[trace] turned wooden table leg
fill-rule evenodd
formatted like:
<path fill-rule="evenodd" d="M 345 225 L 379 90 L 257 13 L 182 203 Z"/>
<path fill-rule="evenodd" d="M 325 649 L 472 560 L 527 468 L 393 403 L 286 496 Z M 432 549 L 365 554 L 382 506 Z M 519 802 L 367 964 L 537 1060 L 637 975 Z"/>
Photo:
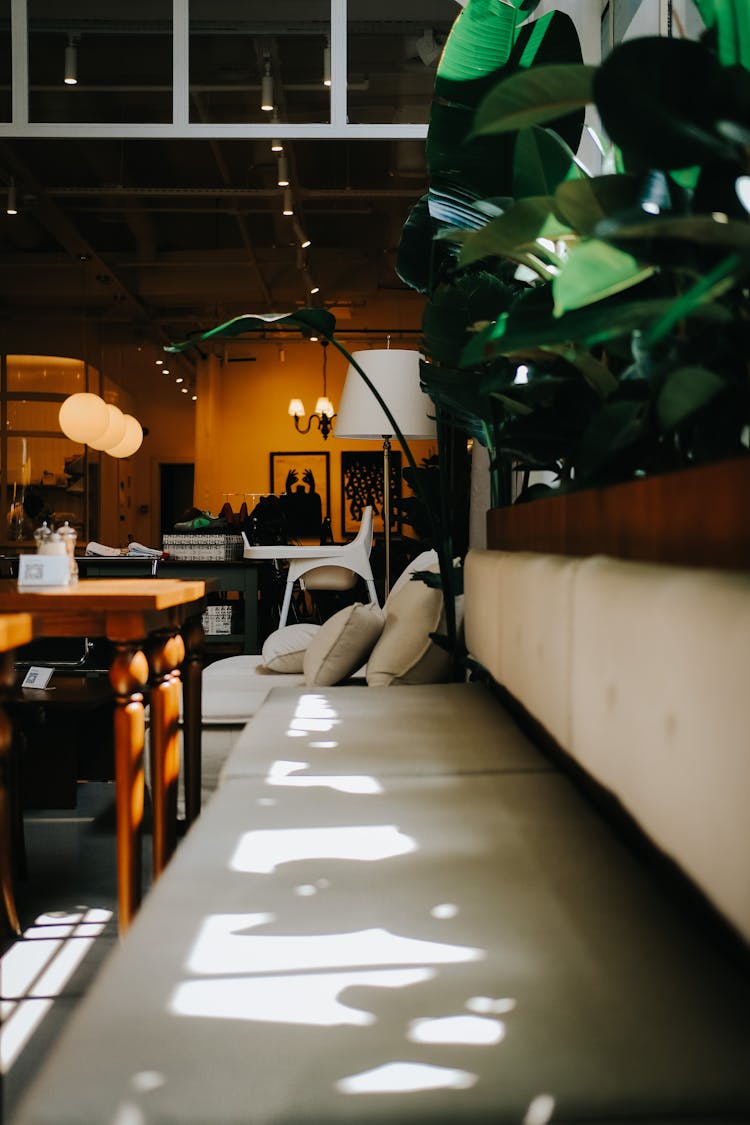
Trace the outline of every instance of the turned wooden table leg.
<path fill-rule="evenodd" d="M 21 931 L 15 901 L 13 878 L 14 873 L 13 834 L 13 821 L 19 810 L 14 807 L 20 796 L 12 777 L 12 731 L 10 722 L 0 705 L 0 908 L 2 915 L 0 922 L 0 938 L 4 939 L 8 934 L 18 936 Z M 15 671 L 11 653 L 5 653 L 0 656 L 0 683 L 4 689 L 13 685 Z"/>
<path fill-rule="evenodd" d="M 151 779 L 153 815 L 153 873 L 155 880 L 160 875 L 176 847 L 177 815 L 177 792 L 179 776 L 179 741 L 180 667 L 186 654 L 181 634 L 171 631 L 155 633 L 149 640 L 149 659 L 152 676 L 150 716 Z"/>
<path fill-rule="evenodd" d="M 205 636 L 200 617 L 188 619 L 182 630 L 186 652 L 183 668 L 183 735 L 185 819 L 188 826 L 194 822 L 200 813 L 201 801 L 202 756 L 201 736 L 202 714 L 202 675 L 205 653 Z"/>
<path fill-rule="evenodd" d="M 119 925 L 121 934 L 127 929 L 141 901 L 142 889 L 141 833 L 144 808 L 144 779 L 143 756 L 145 732 L 144 707 L 142 689 L 148 682 L 148 663 L 144 652 L 130 644 L 117 642 L 109 676 L 115 695 L 114 734 L 117 832 L 117 860 Z"/>

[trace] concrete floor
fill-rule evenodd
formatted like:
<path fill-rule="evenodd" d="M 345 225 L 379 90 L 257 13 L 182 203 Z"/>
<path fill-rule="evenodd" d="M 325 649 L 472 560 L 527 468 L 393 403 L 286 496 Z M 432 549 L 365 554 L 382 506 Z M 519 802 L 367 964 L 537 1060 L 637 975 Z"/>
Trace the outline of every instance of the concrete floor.
<path fill-rule="evenodd" d="M 0 1061 L 2 1068 L 2 1102 L 0 1121 L 12 1125 L 15 1110 L 53 1044 L 117 940 L 117 909 L 114 784 L 107 782 L 79 782 L 76 809 L 33 810 L 24 816 L 28 875 L 17 883 L 17 902 L 23 937 L 6 950 L 0 966 L 0 988 L 2 992 L 2 1019 Z M 151 836 L 144 835 L 144 885 L 149 881 Z"/>

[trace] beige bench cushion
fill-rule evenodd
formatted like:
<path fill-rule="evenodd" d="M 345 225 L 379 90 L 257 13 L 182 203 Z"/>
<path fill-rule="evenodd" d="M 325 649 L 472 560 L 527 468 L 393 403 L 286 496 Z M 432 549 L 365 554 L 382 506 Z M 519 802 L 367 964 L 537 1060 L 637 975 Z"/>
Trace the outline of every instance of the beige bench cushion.
<path fill-rule="evenodd" d="M 529 770 L 412 776 L 375 772 L 369 792 L 342 791 L 333 776 L 309 776 L 306 785 L 290 786 L 281 778 L 235 780 L 222 786 L 148 897 L 132 928 L 74 1015 L 15 1125 L 91 1125 L 102 1122 L 147 1122 L 151 1125 L 297 1125 L 301 1122 L 491 1123 L 532 1121 L 745 1120 L 750 1113 L 750 985 L 687 929 L 682 918 L 563 775 L 536 770 L 532 752 Z M 352 776 L 371 770 L 372 756 L 361 739 L 338 767 Z M 370 690 L 372 729 L 381 694 Z M 503 759 L 503 734 L 498 730 L 495 750 Z"/>
<path fill-rule="evenodd" d="M 222 782 L 241 777 L 264 777 L 283 768 L 294 774 L 338 774 L 350 770 L 354 761 L 363 775 L 418 775 L 520 768 L 551 769 L 548 759 L 530 745 L 507 712 L 482 685 L 452 684 L 414 685 L 402 691 L 354 685 L 306 690 L 275 688 L 249 726 L 244 729 L 222 771 Z"/>
<path fill-rule="evenodd" d="M 675 860 L 750 941 L 750 575 L 622 562 L 603 557 L 580 562 L 575 581 L 575 608 L 572 641 L 572 754 L 596 779 L 613 791 L 652 839 Z"/>
<path fill-rule="evenodd" d="M 573 604 L 573 579 L 581 560 L 526 552 L 507 552 L 472 550 L 467 557 L 465 565 L 465 634 L 468 651 L 484 665 L 496 681 L 508 689 L 561 746 L 569 747 L 571 725 L 570 702 L 570 645 Z"/>

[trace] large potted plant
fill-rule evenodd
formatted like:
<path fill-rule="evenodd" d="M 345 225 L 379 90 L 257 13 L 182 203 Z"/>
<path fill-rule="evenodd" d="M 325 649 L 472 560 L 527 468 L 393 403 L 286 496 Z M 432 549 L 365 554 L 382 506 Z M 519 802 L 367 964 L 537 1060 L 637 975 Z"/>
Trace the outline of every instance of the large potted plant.
<path fill-rule="evenodd" d="M 743 435 L 750 420 L 748 300 L 750 257 L 750 20 L 744 0 L 695 0 L 707 29 L 701 43 L 664 38 L 634 39 L 618 46 L 598 68 L 582 65 L 574 28 L 560 12 L 526 21 L 537 0 L 469 0 L 446 43 L 437 76 L 427 149 L 431 189 L 412 211 L 404 230 L 398 265 L 400 276 L 425 295 L 423 381 L 442 419 L 465 430 L 490 449 L 494 504 L 510 503 L 509 466 L 553 470 L 563 493 L 746 454 Z M 603 170 L 596 176 L 577 159 L 583 108 L 594 103 L 603 126 Z M 545 493 L 538 487 L 521 498 Z"/>

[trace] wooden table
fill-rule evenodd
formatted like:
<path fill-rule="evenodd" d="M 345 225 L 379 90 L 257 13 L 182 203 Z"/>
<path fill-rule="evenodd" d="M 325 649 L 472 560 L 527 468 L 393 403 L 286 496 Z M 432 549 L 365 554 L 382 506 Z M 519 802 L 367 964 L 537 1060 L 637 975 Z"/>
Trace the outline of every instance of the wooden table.
<path fill-rule="evenodd" d="M 11 839 L 11 815 L 12 783 L 9 776 L 10 762 L 11 732 L 10 723 L 0 707 L 0 932 L 0 938 L 4 939 L 7 934 L 20 934 L 20 928 L 14 899 Z M 13 649 L 29 642 L 33 636 L 32 619 L 28 613 L 17 613 L 12 615 L 0 614 L 0 683 L 5 689 L 13 686 L 15 674 Z"/>
<path fill-rule="evenodd" d="M 114 654 L 108 674 L 115 694 L 114 723 L 119 924 L 125 931 L 141 901 L 141 831 L 144 807 L 143 749 L 145 729 L 143 691 L 150 679 L 150 725 L 154 878 L 158 877 L 176 845 L 176 812 L 179 765 L 179 717 L 180 665 L 186 660 L 185 724 L 186 774 L 189 763 L 200 790 L 200 701 L 201 667 L 198 657 L 202 632 L 199 619 L 188 623 L 189 631 L 185 639 L 179 629 L 199 610 L 207 585 L 203 580 L 135 579 L 85 579 L 72 586 L 19 590 L 15 582 L 0 583 L 0 612 L 21 611 L 34 615 L 35 636 L 104 636 L 114 644 Z"/>

